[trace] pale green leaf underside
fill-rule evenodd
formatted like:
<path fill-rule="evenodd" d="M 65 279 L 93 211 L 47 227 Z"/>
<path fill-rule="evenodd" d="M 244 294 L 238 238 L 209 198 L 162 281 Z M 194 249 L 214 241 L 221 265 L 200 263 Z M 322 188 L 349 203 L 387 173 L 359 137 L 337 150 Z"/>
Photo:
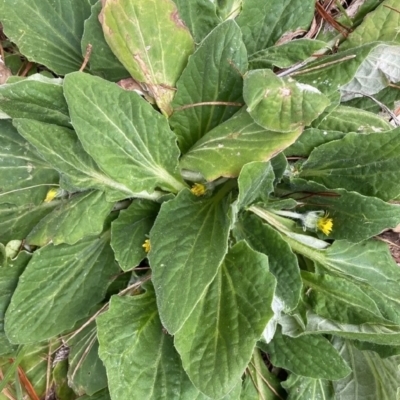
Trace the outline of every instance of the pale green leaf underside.
<path fill-rule="evenodd" d="M 118 273 L 118 268 L 114 262 L 113 254 L 106 236 L 98 238 L 87 238 L 71 246 L 63 244 L 56 247 L 52 244 L 46 246 L 35 252 L 28 266 L 20 278 L 18 285 L 6 314 L 5 323 L 6 333 L 12 343 L 34 343 L 50 338 L 73 327 L 76 322 L 86 316 L 91 308 L 102 300 L 112 277 Z"/>
<path fill-rule="evenodd" d="M 279 132 L 269 131 L 256 124 L 252 118 L 246 111 L 242 109 L 232 117 L 209 132 L 204 136 L 181 158 L 180 168 L 199 172 L 208 180 L 213 180 L 221 176 L 228 177 L 234 177 L 238 176 L 244 164 L 255 161 L 267 161 L 293 143 L 301 133 L 302 129 L 298 129 L 290 132 Z"/>
<path fill-rule="evenodd" d="M 170 130 L 166 119 L 136 93 L 123 90 L 114 84 L 97 77 L 90 76 L 82 73 L 74 73 L 67 76 L 64 83 L 65 94 L 70 111 L 72 123 L 84 148 L 106 174 L 119 183 L 124 185 L 134 192 L 147 191 L 151 193 L 158 186 L 169 191 L 177 191 L 185 186 L 176 171 L 179 152 L 173 132 Z"/>
<path fill-rule="evenodd" d="M 151 400 L 169 400 L 175 398 L 186 400 L 206 400 L 206 397 L 200 394 L 191 383 L 182 368 L 180 358 L 174 347 L 172 337 L 165 333 L 158 316 L 156 301 L 153 289 L 149 287 L 147 292 L 139 296 L 129 297 L 122 297 L 114 296 L 111 300 L 110 309 L 97 319 L 99 343 L 99 354 L 105 365 L 108 377 L 110 393 L 113 400 L 131 400 L 135 398 L 145 398 Z"/>
<path fill-rule="evenodd" d="M 255 345 L 266 325 L 273 314 L 271 305 L 276 283 L 273 275 L 268 272 L 268 260 L 266 256 L 253 250 L 244 242 L 240 242 L 231 248 L 225 258 L 216 276 L 189 317 L 175 336 L 175 345 L 182 358 L 183 365 L 191 380 L 201 391 L 212 398 L 219 398 L 228 393 L 238 382 L 251 357 Z"/>
<path fill-rule="evenodd" d="M 227 250 L 230 221 L 228 217 L 228 198 L 219 199 L 217 196 L 205 199 L 195 197 L 189 190 L 183 190 L 173 200 L 163 203 L 154 225 L 150 233 L 151 250 L 149 254 L 149 261 L 153 271 L 152 279 L 155 287 L 160 315 L 163 324 L 171 334 L 177 332 L 189 316 L 209 285 L 216 275 Z"/>
<path fill-rule="evenodd" d="M 281 385 L 288 391 L 289 395 L 287 400 L 336 400 L 332 382 L 326 380 L 316 379 L 300 376 L 301 375 L 290 374 L 289 378 Z"/>
<path fill-rule="evenodd" d="M 83 32 L 83 25 L 85 20 L 90 14 L 90 2 L 83 0 L 71 0 L 67 1 L 61 0 L 46 1 L 40 0 L 0 0 L 0 13 L 5 32 L 9 39 L 18 45 L 19 50 L 30 60 L 44 65 L 57 74 L 63 75 L 79 69 L 83 61 L 81 50 L 81 39 Z"/>

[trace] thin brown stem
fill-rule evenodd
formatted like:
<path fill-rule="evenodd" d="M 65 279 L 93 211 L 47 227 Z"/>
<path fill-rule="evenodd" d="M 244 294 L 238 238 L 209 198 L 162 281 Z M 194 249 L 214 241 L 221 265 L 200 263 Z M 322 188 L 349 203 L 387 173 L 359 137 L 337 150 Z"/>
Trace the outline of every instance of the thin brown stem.
<path fill-rule="evenodd" d="M 79 72 L 82 72 L 86 67 L 89 61 L 92 50 L 92 45 L 89 43 L 86 48 L 85 56 L 82 64 L 79 70 Z"/>

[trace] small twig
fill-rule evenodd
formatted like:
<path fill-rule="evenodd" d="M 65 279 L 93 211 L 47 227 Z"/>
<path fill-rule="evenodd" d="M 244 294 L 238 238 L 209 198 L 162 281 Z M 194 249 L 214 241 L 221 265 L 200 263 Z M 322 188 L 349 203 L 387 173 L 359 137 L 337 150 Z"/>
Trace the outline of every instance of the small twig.
<path fill-rule="evenodd" d="M 45 394 L 46 392 L 46 399 L 50 388 L 50 384 L 51 368 L 51 359 L 52 357 L 51 346 L 49 342 L 48 351 L 47 360 L 46 379 L 46 389 Z"/>
<path fill-rule="evenodd" d="M 385 7 L 394 11 L 398 13 L 400 13 L 400 10 L 399 10 L 387 5 L 383 5 L 383 7 Z"/>
<path fill-rule="evenodd" d="M 258 395 L 263 399 L 261 400 L 266 400 L 264 396 L 254 379 L 251 373 L 249 372 L 250 379 L 252 380 L 253 384 L 256 389 L 256 390 L 258 393 Z"/>
<path fill-rule="evenodd" d="M 6 388 L 4 388 L 2 392 L 8 399 L 12 400 L 16 400 L 12 395 L 8 389 Z M 0 380 L 3 380 L 4 378 L 4 376 L 1 367 L 0 369 Z"/>
<path fill-rule="evenodd" d="M 5 65 L 5 55 L 3 47 L 1 41 L 0 42 L 0 53 L 1 59 Z"/>
<path fill-rule="evenodd" d="M 124 295 L 125 294 L 131 290 L 141 286 L 144 283 L 151 279 L 151 275 L 148 275 L 141 280 L 129 286 L 117 294 L 120 296 Z"/>
<path fill-rule="evenodd" d="M 228 102 L 210 101 L 212 102 L 207 102 L 195 103 L 179 107 L 174 109 L 173 112 L 180 111 L 190 108 L 202 106 L 213 105 L 217 105 L 217 106 L 221 105 L 226 106 L 235 106 L 240 107 L 244 105 L 243 103 L 233 102 Z"/>
<path fill-rule="evenodd" d="M 395 244 L 395 243 L 390 241 L 390 240 L 383 238 L 379 236 L 376 236 L 375 238 L 388 244 L 397 248 L 400 248 L 400 245 Z"/>
<path fill-rule="evenodd" d="M 265 378 L 256 366 L 253 361 L 250 361 L 251 364 L 256 371 L 256 372 L 261 378 L 268 387 L 279 399 L 284 400 L 275 389 Z"/>
<path fill-rule="evenodd" d="M 356 58 L 358 56 L 354 55 L 344 56 L 343 58 L 332 61 L 313 67 L 291 73 L 291 76 L 298 75 L 312 71 L 321 69 L 325 67 L 339 63 L 345 61 Z"/>
<path fill-rule="evenodd" d="M 84 59 L 82 64 L 79 70 L 79 72 L 82 72 L 86 67 L 89 61 L 92 50 L 92 45 L 89 43 L 86 48 L 86 51 Z"/>
<path fill-rule="evenodd" d="M 31 69 L 33 67 L 33 63 L 32 62 L 28 62 L 22 72 L 23 73 L 19 73 L 18 71 L 18 75 L 22 77 L 25 77 Z"/>
<path fill-rule="evenodd" d="M 25 390 L 28 394 L 30 396 L 31 400 L 40 400 L 40 399 L 35 390 L 33 386 L 27 377 L 25 373 L 22 368 L 19 366 L 17 367 L 18 373 L 18 375 L 22 384 L 23 385 Z"/>
<path fill-rule="evenodd" d="M 73 381 L 76 373 L 84 361 L 87 355 L 91 349 L 94 343 L 97 338 L 96 332 L 95 331 L 93 337 L 90 341 L 87 347 L 81 357 L 75 368 L 73 373 L 71 377 L 71 381 Z"/>

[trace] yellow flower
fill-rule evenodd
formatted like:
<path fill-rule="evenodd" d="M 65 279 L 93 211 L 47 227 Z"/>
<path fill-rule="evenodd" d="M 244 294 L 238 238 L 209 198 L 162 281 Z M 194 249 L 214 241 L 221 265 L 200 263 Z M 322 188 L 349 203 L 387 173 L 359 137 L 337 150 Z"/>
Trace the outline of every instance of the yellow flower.
<path fill-rule="evenodd" d="M 333 222 L 332 218 L 329 218 L 329 214 L 325 214 L 325 215 L 320 217 L 317 221 L 317 228 L 323 233 L 328 236 L 331 232 L 333 227 Z"/>
<path fill-rule="evenodd" d="M 149 241 L 149 239 L 146 239 L 142 246 L 144 249 L 147 254 L 151 249 L 150 239 Z"/>
<path fill-rule="evenodd" d="M 195 196 L 201 196 L 205 194 L 207 189 L 205 185 L 198 183 L 196 183 L 192 186 L 191 191 Z"/>
<path fill-rule="evenodd" d="M 48 203 L 55 199 L 58 193 L 58 189 L 56 188 L 52 188 L 47 192 L 46 197 L 44 201 L 46 203 Z"/>

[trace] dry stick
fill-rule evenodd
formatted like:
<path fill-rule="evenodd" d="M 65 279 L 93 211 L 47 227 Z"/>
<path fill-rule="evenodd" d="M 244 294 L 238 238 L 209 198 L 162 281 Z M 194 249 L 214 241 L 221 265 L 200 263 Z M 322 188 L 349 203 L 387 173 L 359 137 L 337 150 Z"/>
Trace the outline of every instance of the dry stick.
<path fill-rule="evenodd" d="M 46 385 L 45 398 L 46 400 L 49 392 L 50 386 L 51 365 L 51 356 L 52 352 L 51 351 L 51 346 L 49 342 L 47 360 L 46 379 Z"/>
<path fill-rule="evenodd" d="M 290 74 L 291 76 L 298 75 L 312 71 L 321 69 L 325 67 L 339 63 L 345 61 L 356 58 L 356 55 L 350 55 L 343 57 L 343 58 L 332 61 L 313 67 L 309 68 L 299 71 L 294 72 Z"/>
<path fill-rule="evenodd" d="M 375 236 L 375 238 L 388 244 L 397 248 L 400 248 L 400 245 L 398 245 L 395 243 L 390 241 L 390 240 L 383 238 L 379 236 Z"/>
<path fill-rule="evenodd" d="M 96 333 L 95 333 L 81 357 L 78 363 L 75 368 L 73 373 L 71 377 L 71 381 L 73 381 L 76 373 L 77 371 L 84 361 L 88 353 L 91 349 L 97 337 Z"/>
<path fill-rule="evenodd" d="M 4 64 L 5 64 L 5 56 L 3 47 L 1 43 L 1 40 L 0 43 L 0 52 L 1 58 Z"/>
<path fill-rule="evenodd" d="M 19 74 L 19 71 L 18 74 L 19 76 L 24 77 L 25 77 L 30 70 L 33 66 L 33 63 L 32 62 L 28 62 L 22 72 L 22 73 Z"/>
<path fill-rule="evenodd" d="M 257 373 L 269 388 L 279 399 L 283 400 L 283 399 L 275 389 L 265 378 L 253 362 L 254 361 L 250 361 L 250 362 L 256 371 Z"/>
<path fill-rule="evenodd" d="M 84 60 L 79 70 L 79 72 L 82 72 L 86 67 L 89 61 L 92 50 L 92 45 L 89 43 L 86 48 L 86 52 L 85 55 Z"/>
<path fill-rule="evenodd" d="M 383 5 L 383 7 L 385 7 L 394 11 L 398 13 L 400 13 L 400 10 L 399 10 L 387 5 Z"/>
<path fill-rule="evenodd" d="M 16 400 L 12 395 L 8 389 L 6 388 L 4 388 L 2 392 L 8 399 L 12 400 Z M 4 378 L 4 376 L 1 367 L 0 369 L 0 379 L 3 380 Z"/>
<path fill-rule="evenodd" d="M 40 399 L 35 390 L 33 386 L 27 377 L 23 369 L 19 366 L 17 368 L 19 378 L 24 387 L 25 391 L 27 392 L 31 399 L 32 400 L 40 400 Z"/>
<path fill-rule="evenodd" d="M 256 390 L 261 398 L 263 399 L 261 400 L 266 400 L 260 389 L 254 379 L 251 373 L 249 373 L 250 379 L 252 380 L 253 384 L 256 389 Z"/>
<path fill-rule="evenodd" d="M 109 304 L 110 303 L 107 303 L 102 307 L 87 321 L 69 337 L 66 341 L 67 342 L 73 338 L 78 334 L 92 322 L 103 312 L 108 308 Z M 134 288 L 141 286 L 142 284 L 151 279 L 150 275 L 131 285 L 122 291 L 117 294 L 120 296 L 126 293 Z"/>
<path fill-rule="evenodd" d="M 195 103 L 179 107 L 174 109 L 173 112 L 180 111 L 190 108 L 195 107 L 207 105 L 220 105 L 235 106 L 240 107 L 244 105 L 245 104 L 234 102 L 225 102 L 213 101 L 211 102 L 207 102 Z"/>

